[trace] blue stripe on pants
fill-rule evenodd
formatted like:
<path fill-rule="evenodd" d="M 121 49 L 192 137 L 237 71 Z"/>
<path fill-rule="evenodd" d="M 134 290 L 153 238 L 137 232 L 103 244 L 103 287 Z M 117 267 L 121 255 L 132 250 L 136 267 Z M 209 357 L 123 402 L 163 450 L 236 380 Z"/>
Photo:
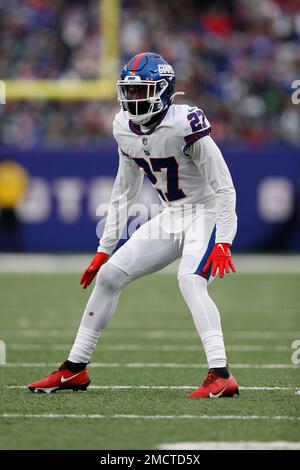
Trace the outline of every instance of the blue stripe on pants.
<path fill-rule="evenodd" d="M 202 272 L 206 262 L 214 246 L 215 242 L 216 229 L 216 225 L 215 225 L 212 232 L 207 248 L 204 255 L 199 264 L 194 274 L 196 274 L 200 275 L 204 277 L 208 280 L 210 276 L 211 272 L 211 268 L 209 268 L 208 272 L 205 274 Z"/>

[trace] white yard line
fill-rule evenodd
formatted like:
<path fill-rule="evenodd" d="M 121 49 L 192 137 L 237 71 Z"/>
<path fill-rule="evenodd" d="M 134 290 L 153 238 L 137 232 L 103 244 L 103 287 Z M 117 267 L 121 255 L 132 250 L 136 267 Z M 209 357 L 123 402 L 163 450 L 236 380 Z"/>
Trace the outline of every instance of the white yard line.
<path fill-rule="evenodd" d="M 121 414 L 106 415 L 102 414 L 75 414 L 77 413 L 69 414 L 45 413 L 33 414 L 35 413 L 1 413 L 0 418 L 6 419 L 23 418 L 55 419 L 68 419 L 66 418 L 75 419 L 129 419 L 152 420 L 265 420 L 288 421 L 296 421 L 300 420 L 300 417 L 296 417 L 287 415 L 279 415 L 275 416 L 265 415 L 155 415 Z"/>
<path fill-rule="evenodd" d="M 232 331 L 228 330 L 230 331 L 225 331 L 225 336 L 233 336 L 246 339 L 274 339 L 293 338 L 297 339 L 300 338 L 300 332 L 295 330 L 295 331 L 259 331 Z"/>
<path fill-rule="evenodd" d="M 181 385 L 183 386 L 157 385 L 150 386 L 148 385 L 90 385 L 88 389 L 103 390 L 132 390 L 130 389 L 139 390 L 176 390 L 187 390 L 196 388 L 199 385 Z M 239 386 L 239 390 L 252 391 L 287 391 L 285 390 L 294 391 L 295 389 L 295 394 L 300 394 L 300 387 L 291 386 L 287 387 L 273 386 L 275 387 L 261 386 Z M 26 385 L 7 385 L 6 388 L 11 389 L 27 389 Z"/>
<path fill-rule="evenodd" d="M 203 441 L 201 442 L 188 442 L 168 443 L 159 445 L 158 448 L 161 450 L 300 450 L 300 442 L 276 441 L 259 442 L 255 441 L 240 441 L 236 442 L 218 441 Z"/>
<path fill-rule="evenodd" d="M 89 367 L 94 368 L 196 368 L 207 369 L 207 365 L 205 364 L 172 363 L 155 363 L 145 362 L 147 363 L 133 362 L 122 363 L 116 362 L 94 362 L 89 365 Z M 286 364 L 260 364 L 240 363 L 235 364 L 230 364 L 230 369 L 299 369 L 300 365 Z M 29 368 L 52 367 L 56 367 L 59 365 L 56 363 L 35 363 L 27 362 L 19 363 L 9 363 L 2 365 L 3 369 L 6 368 Z"/>
<path fill-rule="evenodd" d="M 155 316 L 151 314 L 151 317 L 144 315 L 137 317 L 136 313 L 127 311 L 113 320 L 109 327 L 111 330 L 165 330 L 168 325 L 172 331 L 178 331 L 182 330 L 189 331 L 193 331 L 193 323 L 191 318 L 187 315 L 177 316 L 171 318 L 164 313 L 159 316 Z M 19 307 L 10 307 L 6 306 L 5 309 L 10 316 L 9 330 L 29 329 L 33 330 L 40 329 L 40 330 L 55 329 L 73 330 L 78 328 L 78 323 L 81 317 L 70 320 L 68 317 L 55 316 L 55 323 L 53 320 L 53 309 L 43 308 L 43 314 L 52 318 L 52 321 L 39 321 L 35 318 L 35 308 L 28 307 L 29 313 L 34 317 L 18 317 L 14 318 L 15 313 L 20 314 Z M 237 313 L 235 309 L 236 305 L 228 304 L 222 302 L 222 309 L 226 309 L 226 318 L 234 317 L 242 315 L 245 317 L 251 316 L 255 323 L 256 319 L 260 319 L 269 315 L 269 317 L 274 314 L 274 310 L 271 312 L 265 309 L 257 311 L 248 311 L 244 310 Z M 299 309 L 296 307 L 293 309 L 285 309 L 284 314 L 284 325 L 283 330 L 289 323 L 289 316 L 292 317 L 298 314 Z M 268 319 L 272 325 L 272 318 L 268 318 Z M 278 332 L 282 330 L 277 329 Z"/>
<path fill-rule="evenodd" d="M 125 337 L 140 338 L 150 338 L 165 339 L 169 338 L 174 339 L 179 338 L 188 339 L 197 338 L 196 332 L 192 330 L 180 330 L 176 329 L 170 330 L 165 330 L 161 329 L 157 330 L 151 329 L 153 330 L 139 328 L 131 330 L 116 328 L 109 328 L 105 333 L 107 338 L 114 337 L 121 338 Z M 8 329 L 2 328 L 1 331 L 2 338 L 9 337 L 28 337 L 26 338 L 46 336 L 47 337 L 63 337 L 74 336 L 78 330 L 72 329 L 24 328 L 10 328 Z M 270 331 L 247 331 L 239 330 L 237 331 L 229 330 L 224 332 L 226 337 L 234 337 L 247 339 L 281 339 L 285 338 L 296 339 L 300 338 L 300 331 L 295 331 L 291 330 L 287 331 L 276 330 Z"/>
<path fill-rule="evenodd" d="M 134 344 L 121 344 L 101 345 L 101 350 L 106 351 L 157 351 L 161 352 L 176 351 L 198 351 L 201 346 L 199 341 L 199 344 L 191 345 L 181 345 L 177 344 L 167 345 L 156 345 Z M 234 352 L 259 352 L 263 351 L 280 352 L 292 351 L 291 346 L 281 345 L 226 345 L 226 350 Z M 69 344 L 51 344 L 47 345 L 43 344 L 11 344 L 7 343 L 7 348 L 11 350 L 26 351 L 51 351 L 55 350 L 62 351 L 69 350 L 71 345 Z"/>

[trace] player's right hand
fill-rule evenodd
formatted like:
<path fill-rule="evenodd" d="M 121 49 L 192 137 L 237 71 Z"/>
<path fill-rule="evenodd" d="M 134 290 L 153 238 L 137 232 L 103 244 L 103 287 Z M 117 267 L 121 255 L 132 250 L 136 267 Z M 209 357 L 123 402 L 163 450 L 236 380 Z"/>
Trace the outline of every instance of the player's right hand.
<path fill-rule="evenodd" d="M 96 275 L 102 265 L 106 263 L 109 258 L 108 254 L 102 252 L 98 252 L 95 256 L 90 264 L 85 270 L 82 275 L 80 281 L 81 286 L 82 285 L 83 289 L 86 289 L 90 284 Z"/>

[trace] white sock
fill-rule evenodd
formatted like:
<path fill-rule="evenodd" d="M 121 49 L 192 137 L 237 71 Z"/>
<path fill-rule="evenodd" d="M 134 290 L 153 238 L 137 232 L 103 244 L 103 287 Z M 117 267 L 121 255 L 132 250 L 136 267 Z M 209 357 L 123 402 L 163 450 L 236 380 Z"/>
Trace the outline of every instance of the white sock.
<path fill-rule="evenodd" d="M 74 343 L 68 358 L 69 361 L 76 363 L 88 363 L 103 329 L 112 317 L 117 305 L 121 290 L 129 281 L 129 276 L 108 262 L 99 271 L 94 289 L 86 306 L 78 332 Z"/>
<path fill-rule="evenodd" d="M 81 325 L 76 336 L 76 338 L 69 356 L 68 360 L 74 363 L 88 363 L 90 359 L 91 353 L 95 348 L 99 337 L 100 333 L 85 327 Z"/>
<path fill-rule="evenodd" d="M 179 283 L 182 294 L 192 314 L 197 331 L 201 339 L 206 356 L 209 369 L 214 368 L 226 367 L 227 363 L 219 312 L 216 306 L 207 291 L 207 281 L 199 275 L 191 274 L 186 274 L 179 279 Z"/>

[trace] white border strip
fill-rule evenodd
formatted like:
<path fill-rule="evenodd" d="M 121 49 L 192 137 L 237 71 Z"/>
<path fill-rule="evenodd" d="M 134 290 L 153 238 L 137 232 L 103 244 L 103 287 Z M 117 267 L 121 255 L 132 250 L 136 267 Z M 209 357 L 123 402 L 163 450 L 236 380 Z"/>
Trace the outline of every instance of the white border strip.
<path fill-rule="evenodd" d="M 157 449 L 164 450 L 300 450 L 300 442 L 276 441 L 259 442 L 257 441 L 240 441 L 236 442 L 218 441 L 204 441 L 200 442 L 188 442 L 168 443 L 159 445 Z"/>

